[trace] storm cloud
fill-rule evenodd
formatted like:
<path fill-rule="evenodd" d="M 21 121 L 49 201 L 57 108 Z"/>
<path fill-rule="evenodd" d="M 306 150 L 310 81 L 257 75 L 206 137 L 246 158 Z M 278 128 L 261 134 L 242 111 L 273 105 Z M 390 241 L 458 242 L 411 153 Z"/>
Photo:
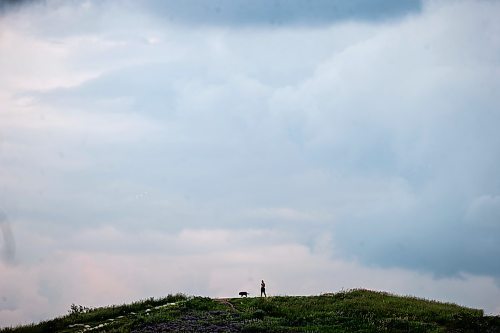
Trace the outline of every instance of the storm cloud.
<path fill-rule="evenodd" d="M 1 264 L 1 274 L 7 277 L 0 292 L 8 299 L 0 310 L 0 321 L 14 324 L 65 312 L 69 304 L 101 305 L 170 292 L 183 292 L 224 297 L 265 277 L 277 294 L 318 293 L 344 287 L 367 287 L 455 302 L 498 313 L 500 267 L 493 258 L 500 256 L 500 181 L 496 172 L 500 162 L 499 105 L 500 3 L 488 1 L 367 2 L 305 1 L 246 2 L 218 1 L 70 2 L 48 1 L 30 3 L 3 14 L 0 39 L 0 136 L 0 199 L 16 233 L 16 265 Z M 153 270 L 157 276 L 146 288 L 142 282 Z M 301 286 L 286 283 L 292 275 Z"/>
<path fill-rule="evenodd" d="M 261 25 L 268 26 L 291 25 L 321 25 L 348 20 L 362 20 L 377 21 L 397 18 L 413 13 L 418 13 L 422 7 L 421 0 L 396 1 L 390 0 L 355 0 L 351 1 L 331 0 L 274 0 L 270 1 L 262 0 L 215 0 L 211 1 L 195 0 L 176 1 L 172 0 L 147 0 L 140 3 L 141 8 L 170 23 L 193 25 L 241 26 L 256 26 Z M 0 10 L 18 10 L 21 6 L 38 5 L 51 9 L 64 7 L 64 2 L 41 0 L 5 0 L 0 3 Z M 100 5 L 95 1 L 93 5 L 103 6 L 113 5 L 113 0 L 102 1 Z M 122 1 L 120 5 L 132 7 L 138 5 L 132 1 Z M 85 1 L 73 1 L 74 5 L 85 4 Z"/>

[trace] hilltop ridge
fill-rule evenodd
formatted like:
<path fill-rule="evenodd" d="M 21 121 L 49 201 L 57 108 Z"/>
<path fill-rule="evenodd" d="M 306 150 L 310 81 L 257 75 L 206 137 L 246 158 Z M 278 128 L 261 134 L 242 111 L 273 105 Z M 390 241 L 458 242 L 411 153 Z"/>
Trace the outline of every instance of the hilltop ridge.
<path fill-rule="evenodd" d="M 317 296 L 279 296 L 263 298 L 253 297 L 215 299 L 178 294 L 156 299 L 152 298 L 128 304 L 90 309 L 74 306 L 70 314 L 36 324 L 0 329 L 0 333 L 18 333 L 51 332 L 59 333 L 96 332 L 127 332 L 142 333 L 165 332 L 357 332 L 500 332 L 500 316 L 485 316 L 482 310 L 472 309 L 449 303 L 445 303 L 411 297 L 361 289 L 352 290 L 325 294 Z"/>

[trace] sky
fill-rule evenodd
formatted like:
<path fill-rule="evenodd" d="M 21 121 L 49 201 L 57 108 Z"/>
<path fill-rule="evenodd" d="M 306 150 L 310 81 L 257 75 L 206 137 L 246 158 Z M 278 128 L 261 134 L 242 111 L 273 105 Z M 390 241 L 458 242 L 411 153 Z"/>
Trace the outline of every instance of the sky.
<path fill-rule="evenodd" d="M 256 296 L 263 278 L 269 295 L 313 295 L 359 287 L 444 301 L 484 309 L 486 314 L 500 314 L 500 130 L 500 1 L 477 0 L 371 1 L 282 0 L 90 1 L 1 1 L 0 19 L 0 327 L 38 321 L 65 314 L 72 303 L 94 307 L 177 293 L 215 297 L 232 297 L 245 290 Z"/>

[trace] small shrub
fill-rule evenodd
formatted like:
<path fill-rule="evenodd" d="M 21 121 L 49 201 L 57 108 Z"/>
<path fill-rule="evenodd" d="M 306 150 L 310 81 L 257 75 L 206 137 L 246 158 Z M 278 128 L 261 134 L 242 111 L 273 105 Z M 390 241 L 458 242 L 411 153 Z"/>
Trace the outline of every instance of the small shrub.
<path fill-rule="evenodd" d="M 194 297 L 186 302 L 184 305 L 186 309 L 204 311 L 214 309 L 215 305 L 214 301 L 210 298 L 206 297 Z"/>

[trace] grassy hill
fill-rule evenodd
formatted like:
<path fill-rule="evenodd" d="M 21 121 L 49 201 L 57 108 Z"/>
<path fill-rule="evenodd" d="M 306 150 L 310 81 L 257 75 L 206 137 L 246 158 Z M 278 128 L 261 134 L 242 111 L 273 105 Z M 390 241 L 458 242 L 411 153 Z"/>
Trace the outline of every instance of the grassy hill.
<path fill-rule="evenodd" d="M 138 333 L 169 332 L 358 332 L 500 332 L 500 316 L 484 316 L 482 310 L 471 309 L 452 304 L 425 300 L 412 297 L 402 297 L 380 292 L 359 289 L 355 290 L 317 296 L 285 296 L 262 298 L 245 298 L 215 299 L 199 297 L 190 297 L 180 294 L 157 299 L 149 299 L 130 304 L 85 310 L 73 306 L 71 314 L 37 324 L 1 329 L 0 333 L 65 332 L 134 332 Z"/>

